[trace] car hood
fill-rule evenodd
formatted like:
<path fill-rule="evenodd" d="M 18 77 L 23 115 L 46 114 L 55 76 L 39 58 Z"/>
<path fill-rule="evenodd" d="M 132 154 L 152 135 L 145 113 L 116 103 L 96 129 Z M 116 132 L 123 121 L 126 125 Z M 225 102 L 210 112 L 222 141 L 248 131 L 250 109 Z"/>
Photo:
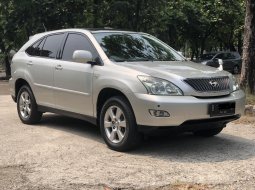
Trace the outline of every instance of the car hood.
<path fill-rule="evenodd" d="M 119 65 L 142 72 L 151 76 L 162 78 L 197 78 L 212 77 L 227 76 L 230 74 L 229 73 L 225 71 L 221 71 L 215 68 L 196 63 L 188 61 L 154 61 L 148 62 L 122 62 L 117 64 Z"/>

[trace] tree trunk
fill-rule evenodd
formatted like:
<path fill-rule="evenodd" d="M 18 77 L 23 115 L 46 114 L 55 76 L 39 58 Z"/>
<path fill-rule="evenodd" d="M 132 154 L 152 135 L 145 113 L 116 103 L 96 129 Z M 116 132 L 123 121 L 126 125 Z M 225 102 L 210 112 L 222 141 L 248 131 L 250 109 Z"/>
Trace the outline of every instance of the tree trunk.
<path fill-rule="evenodd" d="M 9 79 L 11 76 L 11 71 L 9 59 L 8 55 L 5 55 L 4 58 L 5 67 L 6 79 Z"/>
<path fill-rule="evenodd" d="M 241 31 L 239 31 L 238 36 L 238 51 L 241 56 L 242 53 L 242 35 Z"/>
<path fill-rule="evenodd" d="M 221 41 L 220 44 L 220 51 L 223 51 L 223 45 Z"/>
<path fill-rule="evenodd" d="M 135 29 L 136 31 L 140 31 L 140 14 L 141 8 L 142 0 L 137 0 L 136 7 L 136 18 Z"/>
<path fill-rule="evenodd" d="M 255 94 L 255 43 L 255 0 L 247 0 L 246 3 L 246 13 L 245 22 L 244 33 L 243 54 L 243 60 L 241 76 L 241 86 L 244 88 L 248 87 L 248 89 L 251 94 Z"/>
<path fill-rule="evenodd" d="M 202 39 L 200 52 L 200 56 L 202 56 L 204 52 L 205 48 L 205 45 L 206 39 Z"/>
<path fill-rule="evenodd" d="M 195 51 L 192 47 L 191 54 L 191 61 L 195 60 L 194 59 Z"/>

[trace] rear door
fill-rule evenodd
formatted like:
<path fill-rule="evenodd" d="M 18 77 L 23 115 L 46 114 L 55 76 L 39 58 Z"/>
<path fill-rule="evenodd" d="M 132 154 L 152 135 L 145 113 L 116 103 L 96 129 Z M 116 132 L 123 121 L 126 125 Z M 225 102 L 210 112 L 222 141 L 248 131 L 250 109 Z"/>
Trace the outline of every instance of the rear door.
<path fill-rule="evenodd" d="M 72 57 L 75 50 L 83 50 L 90 51 L 95 59 L 97 53 L 89 39 L 83 34 L 79 33 L 69 33 L 64 44 L 63 45 L 64 47 L 62 55 L 62 59 L 55 63 L 54 68 L 54 95 L 56 104 L 56 108 L 67 111 L 84 115 L 93 116 L 92 91 L 93 67 L 91 64 L 85 63 L 80 63 L 74 62 Z"/>
<path fill-rule="evenodd" d="M 54 63 L 60 47 L 61 42 L 63 39 L 64 35 L 62 32 L 57 34 L 52 34 L 43 38 L 35 43 L 33 46 L 29 47 L 26 51 L 30 55 L 27 63 L 30 72 L 33 85 L 33 91 L 35 95 L 38 104 L 51 107 L 54 107 L 55 103 L 53 95 L 53 86 L 54 88 L 53 73 Z"/>

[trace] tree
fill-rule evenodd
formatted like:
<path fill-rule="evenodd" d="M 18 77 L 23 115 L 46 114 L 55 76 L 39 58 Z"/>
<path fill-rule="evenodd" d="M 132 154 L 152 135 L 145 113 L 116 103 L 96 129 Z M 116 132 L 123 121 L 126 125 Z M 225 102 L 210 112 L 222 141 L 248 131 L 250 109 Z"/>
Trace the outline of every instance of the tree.
<path fill-rule="evenodd" d="M 19 49 L 29 38 L 31 36 L 37 33 L 42 32 L 46 30 L 51 30 L 72 27 L 80 27 L 84 25 L 92 26 L 91 11 L 84 12 L 84 7 L 87 7 L 87 10 L 92 10 L 91 3 L 83 0 L 75 0 L 77 1 L 69 0 L 60 1 L 56 0 L 1 0 L 0 5 L 0 37 L 1 39 L 0 44 L 0 48 L 1 52 L 4 56 L 4 60 L 6 71 L 6 76 L 8 79 L 11 75 L 9 57 L 9 53 L 11 49 Z"/>
<path fill-rule="evenodd" d="M 244 33 L 243 54 L 243 61 L 241 77 L 241 86 L 244 88 L 248 87 L 248 89 L 251 94 L 255 94 L 255 0 L 247 0 L 246 3 L 246 11 Z"/>
<path fill-rule="evenodd" d="M 28 40 L 31 35 L 49 30 L 78 27 L 79 28 L 108 27 L 119 29 L 145 32 L 154 35 L 176 49 L 181 50 L 185 49 L 187 53 L 191 53 L 192 57 L 198 57 L 204 50 L 208 51 L 215 50 L 236 50 L 241 51 L 243 25 L 244 5 L 244 0 L 178 0 L 174 1 L 160 0 L 67 0 L 1 0 L 0 5 L 0 39 L 1 37 L 0 45 L 1 51 L 4 55 L 6 62 L 6 72 L 8 77 L 10 74 L 8 55 L 10 49 L 18 49 Z"/>

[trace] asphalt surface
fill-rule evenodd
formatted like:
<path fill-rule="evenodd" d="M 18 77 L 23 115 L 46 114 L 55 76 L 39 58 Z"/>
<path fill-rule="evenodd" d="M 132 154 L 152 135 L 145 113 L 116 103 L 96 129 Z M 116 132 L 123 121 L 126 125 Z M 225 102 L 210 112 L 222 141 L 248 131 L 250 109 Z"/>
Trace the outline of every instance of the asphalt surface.
<path fill-rule="evenodd" d="M 255 127 L 253 123 L 247 125 L 241 124 L 229 124 L 220 135 L 212 138 L 199 138 L 189 134 L 152 137 L 145 141 L 137 150 L 126 153 L 120 153 L 108 149 L 101 138 L 99 128 L 83 121 L 52 114 L 45 114 L 40 124 L 32 126 L 21 124 L 16 111 L 16 105 L 8 95 L 7 84 L 0 82 L 0 190 L 7 190 L 17 189 L 24 190 L 52 190 L 61 189 L 65 190 L 74 189 L 171 189 L 255 189 Z"/>

